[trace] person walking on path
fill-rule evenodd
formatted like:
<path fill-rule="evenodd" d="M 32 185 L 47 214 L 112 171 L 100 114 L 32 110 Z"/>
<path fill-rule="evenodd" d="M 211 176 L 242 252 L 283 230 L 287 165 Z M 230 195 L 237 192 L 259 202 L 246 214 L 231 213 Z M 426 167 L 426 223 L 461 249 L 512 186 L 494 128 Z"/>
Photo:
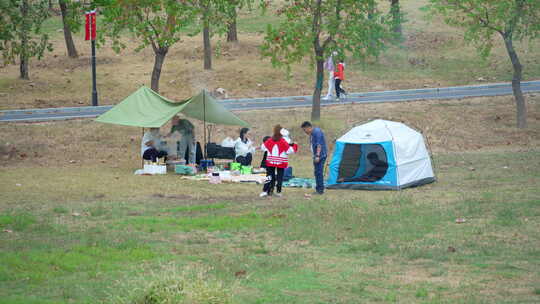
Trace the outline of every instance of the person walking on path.
<path fill-rule="evenodd" d="M 316 192 L 313 194 L 318 194 L 322 195 L 324 192 L 324 166 L 326 161 L 327 155 L 327 150 L 325 138 L 323 131 L 317 127 L 313 127 L 309 121 L 305 121 L 301 126 L 301 127 L 306 134 L 310 136 L 310 144 L 312 152 L 313 158 L 314 173 L 316 184 Z"/>
<path fill-rule="evenodd" d="M 327 59 L 324 64 L 324 69 L 328 71 L 329 72 L 328 83 L 328 91 L 327 95 L 322 99 L 328 100 L 333 99 L 333 91 L 335 90 L 334 86 L 335 82 L 334 75 L 335 68 L 334 61 L 334 56 L 338 53 L 334 51 Z"/>
<path fill-rule="evenodd" d="M 344 73 L 344 69 L 345 65 L 343 61 L 343 59 L 340 59 L 335 72 L 334 71 L 335 85 L 335 89 L 337 98 L 336 101 L 340 101 L 340 93 L 342 93 L 345 95 L 347 95 L 346 91 L 342 88 L 341 87 L 341 83 L 345 80 Z"/>
<path fill-rule="evenodd" d="M 267 179 L 263 187 L 263 192 L 260 193 L 259 197 L 265 197 L 273 194 L 274 188 L 276 188 L 276 196 L 281 197 L 283 177 L 285 168 L 288 168 L 288 155 L 297 152 L 298 148 L 296 144 L 288 142 L 282 133 L 289 134 L 280 125 L 276 125 L 274 128 L 273 136 L 269 139 L 261 146 L 261 150 L 267 153 L 266 165 Z"/>

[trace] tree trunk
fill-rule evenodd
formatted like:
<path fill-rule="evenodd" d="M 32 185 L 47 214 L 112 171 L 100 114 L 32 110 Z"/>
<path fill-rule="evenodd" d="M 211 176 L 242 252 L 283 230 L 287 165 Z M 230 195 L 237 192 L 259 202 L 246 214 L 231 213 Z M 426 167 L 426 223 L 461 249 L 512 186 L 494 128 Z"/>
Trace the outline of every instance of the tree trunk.
<path fill-rule="evenodd" d="M 21 11 L 21 15 L 23 22 L 21 33 L 21 49 L 19 57 L 20 57 L 20 78 L 22 79 L 29 80 L 28 65 L 29 60 L 27 51 L 28 45 L 28 32 L 29 28 L 28 21 L 28 0 L 22 0 Z"/>
<path fill-rule="evenodd" d="M 315 13 L 313 17 L 312 30 L 312 34 L 314 34 L 313 49 L 315 54 L 316 62 L 316 78 L 315 87 L 312 98 L 312 106 L 311 121 L 320 121 L 321 94 L 324 76 L 324 49 L 325 48 L 321 47 L 320 41 L 321 23 L 322 19 L 321 14 L 322 0 L 317 0 L 316 5 Z M 339 1 L 337 6 L 339 8 Z"/>
<path fill-rule="evenodd" d="M 61 12 L 63 24 L 63 29 L 68 55 L 71 58 L 78 58 L 78 54 L 75 46 L 73 40 L 71 30 L 68 23 L 67 22 L 67 6 L 66 1 L 68 0 L 58 0 Z"/>
<path fill-rule="evenodd" d="M 20 59 L 20 78 L 22 79 L 29 80 L 28 65 L 28 58 L 26 58 L 21 52 Z"/>
<path fill-rule="evenodd" d="M 204 22 L 203 35 L 204 59 L 204 70 L 208 70 L 212 69 L 212 53 L 210 37 L 210 32 L 209 23 L 210 22 L 206 21 Z"/>
<path fill-rule="evenodd" d="M 521 88 L 522 70 L 522 66 L 520 62 L 517 54 L 513 46 L 513 38 L 511 33 L 503 36 L 506 48 L 512 64 L 514 73 L 513 72 L 512 86 L 514 97 L 516 102 L 517 122 L 517 128 L 527 128 L 527 112 L 525 100 Z"/>
<path fill-rule="evenodd" d="M 237 29 L 237 15 L 236 10 L 235 10 L 232 17 L 230 22 L 228 23 L 227 42 L 238 42 Z"/>
<path fill-rule="evenodd" d="M 151 80 L 151 89 L 155 91 L 155 92 L 159 92 L 159 83 L 161 72 L 162 66 L 165 59 L 165 57 L 168 51 L 168 47 L 161 47 L 155 49 L 155 61 L 152 73 Z"/>
<path fill-rule="evenodd" d="M 321 95 L 324 77 L 324 63 L 323 54 L 322 52 L 319 54 L 317 54 L 316 69 L 316 80 L 315 87 L 312 98 L 312 106 L 311 121 L 320 121 L 321 113 Z"/>
<path fill-rule="evenodd" d="M 401 20 L 400 5 L 399 0 L 391 0 L 391 12 L 394 24 L 393 31 L 401 35 L 402 33 L 402 25 Z"/>
<path fill-rule="evenodd" d="M 368 19 L 371 20 L 373 19 L 375 12 L 375 2 L 371 2 L 373 3 L 368 3 L 367 14 L 368 12 Z"/>
<path fill-rule="evenodd" d="M 53 10 L 53 1 L 52 0 L 48 0 L 48 2 L 49 10 Z"/>

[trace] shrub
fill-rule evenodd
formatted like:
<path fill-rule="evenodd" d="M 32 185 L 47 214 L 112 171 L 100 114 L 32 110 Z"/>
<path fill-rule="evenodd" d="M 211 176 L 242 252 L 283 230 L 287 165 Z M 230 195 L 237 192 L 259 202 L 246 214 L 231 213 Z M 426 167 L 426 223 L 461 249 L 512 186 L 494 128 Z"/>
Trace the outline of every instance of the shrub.
<path fill-rule="evenodd" d="M 224 286 L 222 282 L 210 277 L 208 274 L 209 269 L 201 265 L 190 266 L 181 271 L 175 264 L 169 264 L 160 269 L 125 283 L 126 295 L 117 295 L 113 297 L 113 303 L 124 304 L 207 304 L 228 304 L 232 303 L 232 291 Z"/>

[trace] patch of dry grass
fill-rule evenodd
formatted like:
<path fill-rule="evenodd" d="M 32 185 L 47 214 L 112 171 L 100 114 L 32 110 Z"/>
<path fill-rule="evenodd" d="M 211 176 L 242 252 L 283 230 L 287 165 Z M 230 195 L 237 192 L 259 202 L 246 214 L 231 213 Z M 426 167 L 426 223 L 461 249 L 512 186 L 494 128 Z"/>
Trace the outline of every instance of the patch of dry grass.
<path fill-rule="evenodd" d="M 529 110 L 528 115 L 529 129 L 521 130 L 514 127 L 514 106 L 512 97 L 490 97 L 461 100 L 427 101 L 399 103 L 340 105 L 323 108 L 321 123 L 331 149 L 334 141 L 353 126 L 374 118 L 381 118 L 402 122 L 421 131 L 425 134 L 431 149 L 434 153 L 499 150 L 504 151 L 516 151 L 536 149 L 540 142 L 540 96 L 536 95 L 528 98 Z M 141 129 L 137 128 L 100 124 L 88 119 L 70 121 L 24 124 L 26 123 L 10 123 L 0 125 L 0 129 L 3 135 L 0 144 L 0 163 L 4 166 L 27 167 L 76 167 L 87 165 L 117 168 L 136 167 L 140 166 L 140 147 Z M 300 130 L 300 124 L 309 117 L 310 108 L 297 109 L 244 111 L 236 113 L 243 119 L 251 124 L 250 136 L 256 143 L 271 132 L 273 126 L 278 123 L 291 130 L 291 137 L 300 144 L 300 157 L 309 157 L 308 137 Z M 211 140 L 219 143 L 227 136 L 237 138 L 239 128 L 233 127 L 215 126 Z M 197 139 L 202 142 L 202 124 L 196 121 Z M 293 166 L 302 167 L 295 163 L 296 157 L 292 157 Z M 161 131 L 166 132 L 170 129 L 166 124 Z M 261 156 L 256 155 L 255 161 Z"/>

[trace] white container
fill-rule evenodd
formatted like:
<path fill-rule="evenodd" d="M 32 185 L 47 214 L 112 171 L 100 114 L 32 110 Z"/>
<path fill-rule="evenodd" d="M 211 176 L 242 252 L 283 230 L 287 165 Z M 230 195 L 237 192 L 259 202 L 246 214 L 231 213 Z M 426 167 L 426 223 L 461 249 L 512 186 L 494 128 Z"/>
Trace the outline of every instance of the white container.
<path fill-rule="evenodd" d="M 217 172 L 213 173 L 212 173 L 210 177 L 209 183 L 212 184 L 219 184 L 221 183 L 221 179 L 219 173 Z"/>
<path fill-rule="evenodd" d="M 231 176 L 231 172 L 229 171 L 219 171 L 219 173 L 220 177 L 225 178 L 230 178 Z"/>
<path fill-rule="evenodd" d="M 144 173 L 147 174 L 166 174 L 167 172 L 167 166 L 165 165 L 161 165 L 145 164 L 144 167 Z"/>

